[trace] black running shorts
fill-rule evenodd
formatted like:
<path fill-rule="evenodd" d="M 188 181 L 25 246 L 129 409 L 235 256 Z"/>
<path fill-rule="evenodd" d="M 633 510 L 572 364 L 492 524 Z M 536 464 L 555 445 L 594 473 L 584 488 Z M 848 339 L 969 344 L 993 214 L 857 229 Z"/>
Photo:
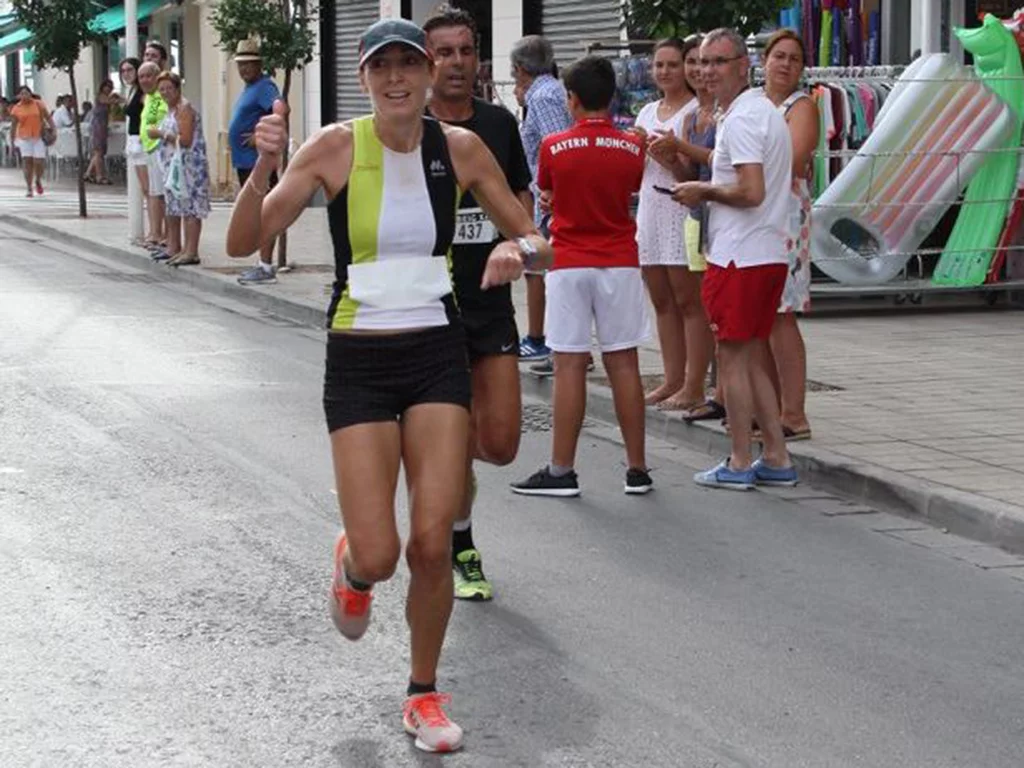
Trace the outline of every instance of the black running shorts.
<path fill-rule="evenodd" d="M 356 424 L 398 420 L 409 407 L 424 403 L 449 403 L 469 409 L 471 401 L 470 371 L 467 357 L 465 333 L 461 325 L 448 325 L 414 332 L 386 335 L 329 333 L 327 343 L 323 403 L 329 432 Z"/>
<path fill-rule="evenodd" d="M 517 326 L 513 315 L 475 315 L 471 313 L 464 313 L 463 318 L 465 329 L 469 359 L 471 364 L 484 357 L 502 355 L 519 355 L 519 339 Z"/>

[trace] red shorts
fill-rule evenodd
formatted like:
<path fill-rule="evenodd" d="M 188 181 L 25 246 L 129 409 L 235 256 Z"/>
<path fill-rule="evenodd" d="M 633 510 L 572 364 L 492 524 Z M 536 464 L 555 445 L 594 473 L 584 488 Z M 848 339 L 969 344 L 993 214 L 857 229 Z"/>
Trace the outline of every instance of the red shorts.
<path fill-rule="evenodd" d="M 770 335 L 785 285 L 788 270 L 786 264 L 770 264 L 739 268 L 731 261 L 727 268 L 708 263 L 702 286 L 702 299 L 711 328 L 717 340 L 740 342 L 756 339 L 767 340 Z"/>

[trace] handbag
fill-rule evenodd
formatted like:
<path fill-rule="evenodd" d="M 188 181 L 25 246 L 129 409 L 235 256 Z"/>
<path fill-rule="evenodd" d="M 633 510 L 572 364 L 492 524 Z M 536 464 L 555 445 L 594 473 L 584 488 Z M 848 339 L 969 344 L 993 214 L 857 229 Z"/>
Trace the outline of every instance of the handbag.
<path fill-rule="evenodd" d="M 180 200 L 185 197 L 185 187 L 183 151 L 179 148 L 177 148 L 171 158 L 166 172 L 164 188 L 165 194 Z"/>
<path fill-rule="evenodd" d="M 42 107 L 37 103 L 37 108 L 39 112 L 42 125 L 41 137 L 46 147 L 52 146 L 56 142 L 57 136 L 56 132 L 51 123 L 46 122 L 46 115 Z"/>

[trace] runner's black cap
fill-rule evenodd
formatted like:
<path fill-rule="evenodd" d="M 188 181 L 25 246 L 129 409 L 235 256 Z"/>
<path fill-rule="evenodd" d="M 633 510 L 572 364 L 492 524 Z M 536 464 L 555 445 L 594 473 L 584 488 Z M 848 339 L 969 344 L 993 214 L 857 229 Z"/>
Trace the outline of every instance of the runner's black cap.
<path fill-rule="evenodd" d="M 374 23 L 364 32 L 360 39 L 359 52 L 359 67 L 361 68 L 372 55 L 383 47 L 393 44 L 400 44 L 410 47 L 427 56 L 426 41 L 425 33 L 420 27 L 408 20 L 388 18 Z"/>

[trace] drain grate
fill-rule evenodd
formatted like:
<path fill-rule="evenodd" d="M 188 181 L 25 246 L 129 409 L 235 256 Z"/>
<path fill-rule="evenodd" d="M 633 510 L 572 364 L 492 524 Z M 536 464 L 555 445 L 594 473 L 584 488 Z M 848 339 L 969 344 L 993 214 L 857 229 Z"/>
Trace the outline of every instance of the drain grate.
<path fill-rule="evenodd" d="M 549 432 L 552 428 L 552 410 L 549 405 L 536 403 L 538 404 L 524 404 L 522 408 L 521 427 L 521 432 Z M 585 418 L 583 427 L 593 427 L 593 422 Z"/>
<path fill-rule="evenodd" d="M 170 278 L 165 276 L 142 273 L 125 273 L 108 271 L 106 272 L 94 272 L 90 273 L 92 276 L 112 282 L 129 283 L 140 283 L 147 284 L 168 282 Z"/>

